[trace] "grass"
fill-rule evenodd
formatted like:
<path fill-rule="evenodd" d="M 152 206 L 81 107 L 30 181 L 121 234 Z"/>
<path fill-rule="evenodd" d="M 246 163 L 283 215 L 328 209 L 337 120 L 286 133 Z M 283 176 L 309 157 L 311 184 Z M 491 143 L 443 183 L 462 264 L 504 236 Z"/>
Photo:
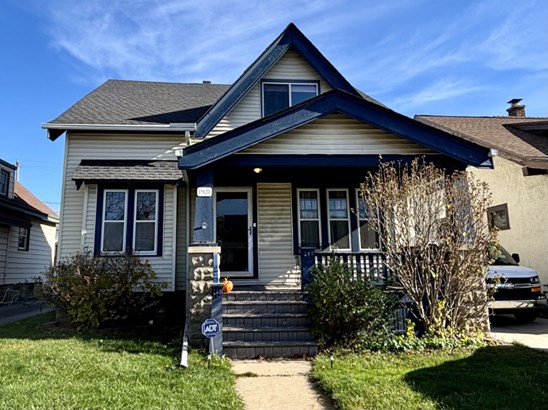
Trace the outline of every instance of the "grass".
<path fill-rule="evenodd" d="M 140 338 L 126 334 L 100 333 L 82 333 L 53 326 L 51 313 L 13 324 L 0 326 L 0 409 L 231 409 L 242 409 L 243 405 L 234 388 L 235 380 L 228 361 L 217 359 L 208 370 L 206 357 L 198 352 L 190 352 L 188 369 L 178 367 L 180 344 L 176 342 L 167 342 L 148 337 Z"/>
<path fill-rule="evenodd" d="M 424 353 L 387 354 L 375 353 L 335 356 L 334 367 L 330 367 L 329 356 L 320 355 L 314 363 L 314 377 L 322 388 L 331 395 L 341 410 L 360 409 L 518 409 L 522 410 L 548 408 L 548 354 L 517 345 L 507 346 L 491 346 L 475 350 L 439 351 Z"/>

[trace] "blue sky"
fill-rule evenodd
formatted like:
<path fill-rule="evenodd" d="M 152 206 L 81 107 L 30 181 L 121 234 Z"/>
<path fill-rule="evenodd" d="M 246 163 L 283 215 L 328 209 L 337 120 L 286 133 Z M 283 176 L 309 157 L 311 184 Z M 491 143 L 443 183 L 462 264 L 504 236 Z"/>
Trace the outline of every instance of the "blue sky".
<path fill-rule="evenodd" d="M 290 22 L 294 22 L 353 85 L 395 110 L 409 116 L 417 114 L 472 115 L 506 115 L 507 100 L 523 97 L 528 116 L 548 116 L 548 2 L 544 0 L 392 0 L 388 1 L 300 0 L 261 1 L 201 0 L 2 0 L 0 4 L 0 48 L 4 56 L 0 65 L 0 135 L 4 144 L 0 158 L 12 163 L 21 162 L 21 183 L 54 209 L 59 209 L 64 140 L 49 141 L 40 125 L 53 119 L 108 78 L 159 81 L 232 83 L 258 55 Z"/>

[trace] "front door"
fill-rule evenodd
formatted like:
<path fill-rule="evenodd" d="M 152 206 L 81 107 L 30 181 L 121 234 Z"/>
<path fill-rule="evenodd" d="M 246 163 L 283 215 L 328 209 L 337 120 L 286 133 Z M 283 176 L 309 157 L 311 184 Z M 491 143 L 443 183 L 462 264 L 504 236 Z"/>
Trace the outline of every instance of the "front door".
<path fill-rule="evenodd" d="M 222 277 L 253 277 L 253 236 L 251 201 L 251 188 L 216 188 L 215 193 L 215 217 L 216 225 L 215 229 L 216 239 L 221 248 L 221 254 L 220 269 Z"/>

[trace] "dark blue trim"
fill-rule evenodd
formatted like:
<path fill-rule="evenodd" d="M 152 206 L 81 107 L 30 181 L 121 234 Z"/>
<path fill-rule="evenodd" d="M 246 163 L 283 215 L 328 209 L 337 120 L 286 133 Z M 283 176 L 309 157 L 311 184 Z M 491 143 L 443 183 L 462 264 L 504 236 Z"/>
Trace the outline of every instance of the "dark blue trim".
<path fill-rule="evenodd" d="M 157 249 L 155 255 L 143 255 L 143 257 L 159 257 L 163 255 L 164 203 L 165 190 L 163 186 L 160 187 L 147 185 L 145 186 L 134 186 L 128 187 L 127 185 L 121 186 L 113 186 L 109 184 L 104 186 L 98 186 L 96 210 L 95 233 L 93 254 L 96 256 L 101 256 L 101 243 L 103 220 L 104 191 L 107 189 L 116 190 L 127 190 L 128 199 L 126 231 L 126 253 L 133 253 L 132 244 L 133 244 L 134 226 L 135 191 L 142 189 L 158 190 L 158 198 L 157 239 Z"/>
<path fill-rule="evenodd" d="M 205 137 L 213 128 L 247 93 L 264 75 L 273 65 L 279 61 L 291 47 L 300 54 L 321 76 L 332 88 L 339 88 L 357 96 L 358 93 L 338 71 L 304 35 L 294 24 L 290 23 L 287 27 L 246 70 L 216 104 L 212 106 L 196 124 L 196 136 Z"/>
<path fill-rule="evenodd" d="M 186 148 L 179 162 L 181 169 L 196 169 L 215 162 L 281 134 L 335 112 L 344 114 L 359 121 L 373 126 L 444 155 L 465 165 L 492 167 L 488 149 L 400 114 L 389 109 L 339 90 L 333 90 L 276 114 L 250 123 L 221 135 Z"/>
<path fill-rule="evenodd" d="M 214 228 L 215 224 L 213 207 L 215 206 L 213 193 L 211 197 L 200 197 L 196 196 L 195 207 L 195 214 L 192 232 L 192 243 L 204 243 L 211 244 L 216 242 L 216 238 L 214 236 Z M 196 187 L 209 187 L 213 189 L 214 185 L 213 172 L 211 169 L 203 169 L 196 176 Z"/>

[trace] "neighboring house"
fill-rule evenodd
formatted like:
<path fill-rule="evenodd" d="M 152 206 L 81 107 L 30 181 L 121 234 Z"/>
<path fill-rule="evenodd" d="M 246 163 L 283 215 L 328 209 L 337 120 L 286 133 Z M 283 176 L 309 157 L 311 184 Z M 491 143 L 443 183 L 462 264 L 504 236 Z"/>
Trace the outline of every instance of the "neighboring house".
<path fill-rule="evenodd" d="M 520 99 L 509 100 L 508 116 L 484 117 L 419 115 L 414 117 L 419 121 L 481 145 L 496 149 L 499 153 L 494 158 L 494 169 L 486 170 L 470 169 L 479 179 L 488 183 L 493 196 L 493 205 L 489 213 L 490 220 L 499 228 L 499 241 L 510 252 L 520 254 L 521 264 L 531 267 L 539 273 L 542 283 L 548 283 L 548 117 L 526 117 L 524 105 L 520 104 Z"/>
<path fill-rule="evenodd" d="M 57 214 L 38 199 L 17 181 L 17 167 L 4 161 L 0 160 L 0 285 L 11 285 L 19 283 L 33 283 L 34 279 L 42 275 L 53 263 L 55 250 L 56 231 L 59 220 Z"/>
<path fill-rule="evenodd" d="M 191 258 L 195 249 L 220 244 L 220 266 L 223 276 L 229 276 L 240 290 L 247 286 L 301 289 L 301 253 L 304 248 L 317 260 L 334 248 L 357 261 L 366 270 L 381 262 L 378 241 L 368 228 L 367 217 L 359 200 L 358 189 L 367 171 L 376 169 L 380 159 L 408 161 L 419 155 L 450 169 L 464 169 L 469 166 L 492 167 L 488 148 L 398 114 L 354 88 L 294 25 L 290 24 L 232 85 L 167 83 L 109 80 L 52 121 L 43 125 L 52 141 L 66 133 L 59 247 L 60 258 L 85 248 L 100 254 L 129 250 L 147 258 L 160 279 L 168 284 L 168 292 L 188 290 L 193 294 L 204 287 L 191 282 L 204 273 L 188 273 L 199 258 Z"/>

